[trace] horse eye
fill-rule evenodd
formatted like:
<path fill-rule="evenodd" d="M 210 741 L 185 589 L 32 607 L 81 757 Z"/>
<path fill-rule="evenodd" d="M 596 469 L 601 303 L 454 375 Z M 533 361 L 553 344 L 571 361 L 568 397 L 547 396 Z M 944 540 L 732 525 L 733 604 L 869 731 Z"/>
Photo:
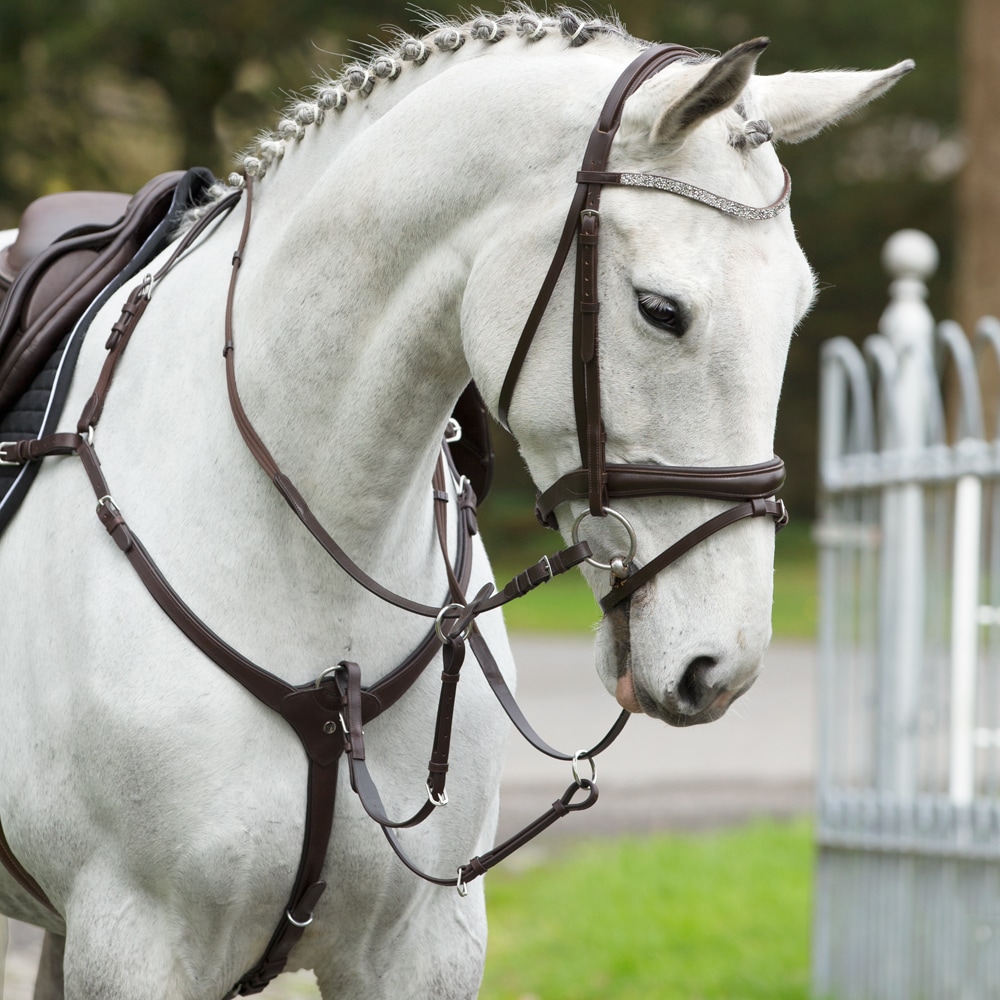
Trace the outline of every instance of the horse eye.
<path fill-rule="evenodd" d="M 686 327 L 680 306 L 672 299 L 655 293 L 647 292 L 641 292 L 637 294 L 638 308 L 645 319 L 654 326 L 668 331 L 680 336 L 684 334 Z"/>

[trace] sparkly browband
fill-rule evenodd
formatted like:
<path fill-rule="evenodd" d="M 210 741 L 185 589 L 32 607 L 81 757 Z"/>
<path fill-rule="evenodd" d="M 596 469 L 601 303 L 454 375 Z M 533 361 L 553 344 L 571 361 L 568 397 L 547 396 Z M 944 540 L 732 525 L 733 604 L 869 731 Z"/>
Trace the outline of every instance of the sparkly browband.
<path fill-rule="evenodd" d="M 742 204 L 676 179 L 652 173 L 580 171 L 577 176 L 578 183 L 595 184 L 610 184 L 622 186 L 652 188 L 684 197 L 701 203 L 737 218 L 758 221 L 773 219 L 788 206 L 791 192 L 791 179 L 786 169 L 782 167 L 784 182 L 782 193 L 777 200 L 770 205 L 759 208 Z"/>

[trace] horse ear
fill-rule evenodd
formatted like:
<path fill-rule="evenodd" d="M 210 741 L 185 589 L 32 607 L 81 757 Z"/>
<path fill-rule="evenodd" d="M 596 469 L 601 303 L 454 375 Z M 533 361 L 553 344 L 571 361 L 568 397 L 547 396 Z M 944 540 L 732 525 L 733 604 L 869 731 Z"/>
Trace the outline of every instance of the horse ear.
<path fill-rule="evenodd" d="M 753 73 L 758 58 L 769 43 L 768 38 L 757 38 L 737 46 L 711 62 L 695 83 L 679 97 L 675 97 L 658 115 L 649 133 L 649 140 L 655 144 L 662 145 L 678 140 L 693 127 L 705 119 L 723 110 L 736 102 L 745 89 Z M 665 88 L 676 89 L 676 79 L 666 74 L 662 81 L 655 77 L 640 90 L 648 101 L 657 97 L 656 92 Z"/>
<path fill-rule="evenodd" d="M 883 71 L 844 71 L 792 72 L 770 76 L 756 77 L 751 87 L 753 116 L 767 120 L 774 127 L 774 138 L 794 143 L 803 141 L 885 93 L 915 66 L 913 60 L 905 60 Z"/>

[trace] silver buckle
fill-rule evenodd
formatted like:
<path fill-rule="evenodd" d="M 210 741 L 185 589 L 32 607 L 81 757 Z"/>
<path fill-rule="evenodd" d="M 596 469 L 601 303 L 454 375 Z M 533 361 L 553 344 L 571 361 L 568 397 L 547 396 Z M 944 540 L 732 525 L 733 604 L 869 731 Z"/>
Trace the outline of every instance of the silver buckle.
<path fill-rule="evenodd" d="M 431 788 L 429 783 L 426 785 L 428 800 L 433 806 L 438 807 L 447 806 L 449 803 L 448 795 L 446 790 L 441 792 L 440 796 L 435 796 Z"/>
<path fill-rule="evenodd" d="M 546 578 L 542 582 L 548 582 L 555 578 L 555 574 L 548 556 L 543 554 L 539 562 L 540 563 L 544 564 L 547 574 Z"/>
<path fill-rule="evenodd" d="M 5 459 L 3 456 L 4 449 L 8 447 L 15 447 L 17 443 L 16 441 L 4 441 L 0 443 L 0 466 L 16 467 L 21 465 L 22 463 Z"/>

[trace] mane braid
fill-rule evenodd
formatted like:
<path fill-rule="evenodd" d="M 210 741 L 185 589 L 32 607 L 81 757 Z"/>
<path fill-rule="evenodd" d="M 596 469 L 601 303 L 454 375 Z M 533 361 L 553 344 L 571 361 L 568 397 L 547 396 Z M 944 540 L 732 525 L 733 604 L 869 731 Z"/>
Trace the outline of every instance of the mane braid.
<path fill-rule="evenodd" d="M 601 19 L 561 5 L 551 14 L 538 13 L 523 3 L 514 3 L 499 15 L 477 9 L 462 12 L 463 21 L 455 20 L 412 7 L 425 31 L 420 37 L 393 27 L 385 29 L 392 39 L 387 45 L 365 44 L 357 47 L 368 58 L 363 62 L 357 57 L 345 62 L 338 77 L 321 79 L 307 94 L 294 97 L 274 129 L 260 134 L 251 147 L 236 156 L 241 169 L 229 176 L 227 183 L 212 191 L 213 199 L 236 187 L 243 187 L 246 176 L 264 177 L 270 165 L 283 157 L 288 147 L 304 138 L 309 127 L 321 125 L 331 113 L 342 111 L 351 103 L 368 98 L 377 86 L 394 81 L 412 66 L 422 66 L 432 55 L 454 52 L 471 40 L 492 45 L 511 38 L 532 42 L 557 33 L 572 47 L 578 47 L 599 36 L 613 36 L 640 48 L 648 45 L 631 37 L 617 18 Z"/>

